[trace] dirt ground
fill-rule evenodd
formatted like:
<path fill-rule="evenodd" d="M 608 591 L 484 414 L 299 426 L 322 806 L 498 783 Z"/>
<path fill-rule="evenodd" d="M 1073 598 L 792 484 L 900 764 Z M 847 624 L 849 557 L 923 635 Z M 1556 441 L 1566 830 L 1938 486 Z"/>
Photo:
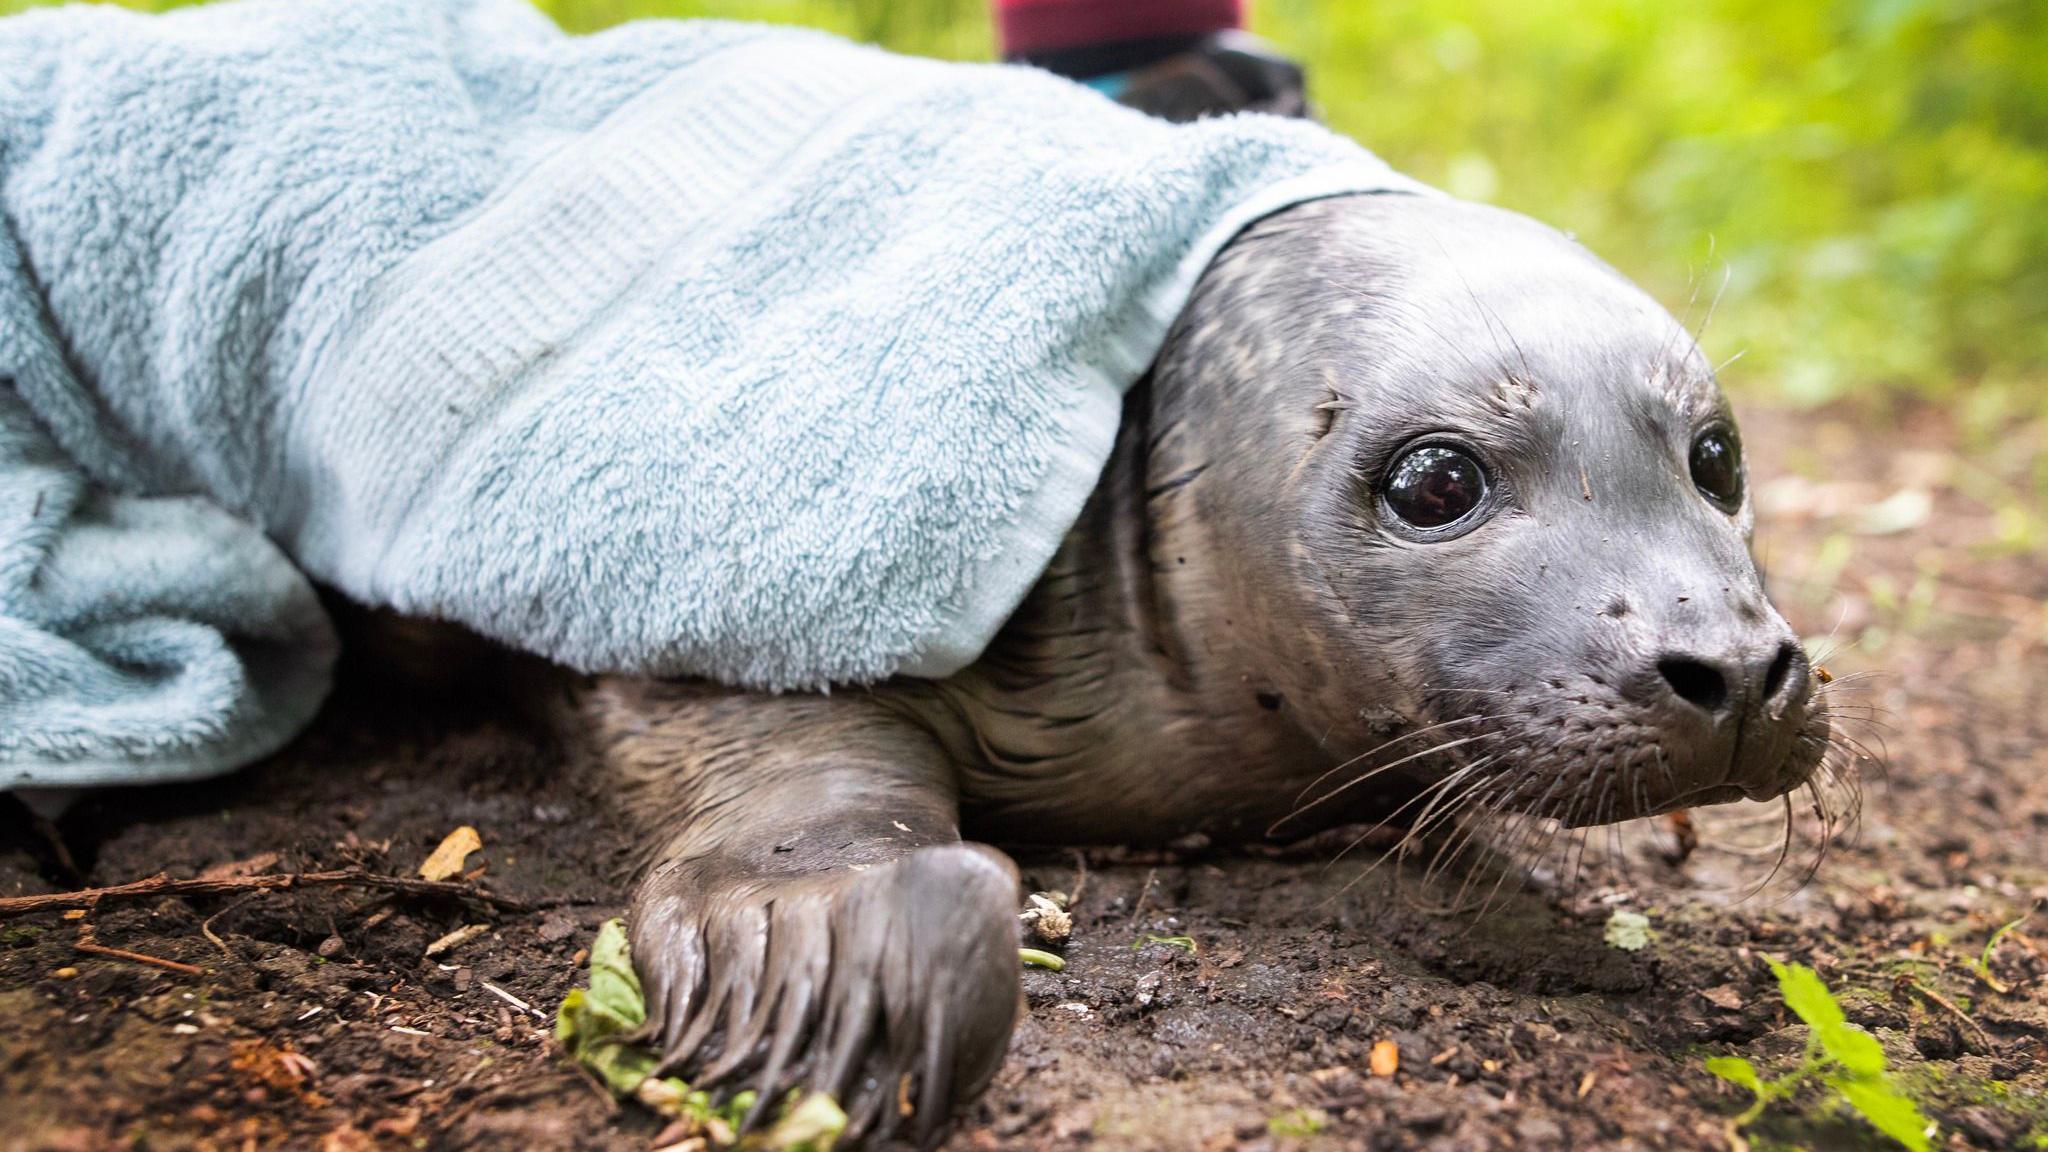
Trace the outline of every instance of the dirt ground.
<path fill-rule="evenodd" d="M 1799 850 L 1760 895 L 1744 895 L 1770 872 L 1782 809 L 1700 812 L 1700 847 L 1682 864 L 1667 863 L 1668 828 L 1595 842 L 1577 874 L 1510 883 L 1483 913 L 1440 910 L 1458 885 L 1361 850 L 1333 863 L 1333 840 L 1289 852 L 1095 853 L 1024 857 L 1033 886 L 1080 892 L 1066 971 L 1026 971 L 1029 1007 L 997 1083 L 952 1137 L 949 1148 L 1726 1148 L 1742 1098 L 1703 1069 L 1709 1055 L 1743 1054 L 1770 1070 L 1797 1062 L 1806 1036 L 1779 998 L 1764 957 L 1811 963 L 1882 1046 L 1900 1082 L 1939 1124 L 1936 1147 L 2048 1149 L 2048 907 L 2002 938 L 1983 978 L 1973 967 L 1995 929 L 2048 899 L 2048 575 L 2042 556 L 2048 428 L 1989 423 L 1972 435 L 1941 415 L 1749 412 L 1744 425 L 1758 483 L 1759 543 L 1779 603 L 1807 635 L 1826 639 L 1826 663 L 1870 721 L 1846 727 L 1889 761 L 1868 766 L 1863 826 L 1804 883 L 1815 821 L 1801 813 Z M 556 776 L 551 749 L 508 717 L 388 699 L 361 669 L 313 733 L 275 760 L 228 782 L 95 796 L 60 822 L 73 873 L 17 804 L 0 816 L 0 897 L 204 871 L 299 872 L 355 866 L 406 876 L 458 824 L 481 830 L 478 884 L 525 907 L 351 887 L 108 903 L 75 920 L 51 911 L 0 922 L 0 1150 L 319 1148 L 647 1149 L 661 1125 L 635 1108 L 617 1109 L 553 1053 L 548 1015 L 578 978 L 578 958 L 600 921 L 619 912 L 621 845 L 598 803 Z M 1882 1140 L 1814 1089 L 1777 1104 L 1741 1133 L 1758 1147 L 1873 1148 Z M 1615 908 L 1647 914 L 1651 942 L 1635 953 L 1602 942 Z M 197 968 L 185 971 L 78 949 L 80 939 Z M 1369 1053 L 1383 1040 L 1398 1046 L 1399 1071 L 1377 1077 Z M 487 928 L 430 959 L 427 945 L 468 924 Z"/>

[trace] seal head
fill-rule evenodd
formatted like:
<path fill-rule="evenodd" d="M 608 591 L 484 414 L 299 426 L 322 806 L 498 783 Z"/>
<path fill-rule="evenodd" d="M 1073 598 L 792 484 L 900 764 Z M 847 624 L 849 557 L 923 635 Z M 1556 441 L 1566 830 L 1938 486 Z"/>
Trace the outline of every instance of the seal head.
<path fill-rule="evenodd" d="M 1779 796 L 1809 779 L 1829 742 L 1829 718 L 1798 638 L 1768 600 L 1748 547 L 1753 520 L 1736 422 L 1691 334 L 1647 296 L 1565 236 L 1510 212 L 1444 199 L 1390 195 L 1318 201 L 1275 216 L 1238 239 L 1213 268 L 1154 379 L 1228 409 L 1179 424 L 1205 465 L 1202 511 L 1241 633 L 1237 655 L 1289 702 L 1284 716 L 1356 767 L 1329 780 L 1339 788 L 1387 764 L 1386 744 L 1411 773 L 1458 774 L 1466 797 L 1576 825 L 1605 823 L 1698 804 Z"/>

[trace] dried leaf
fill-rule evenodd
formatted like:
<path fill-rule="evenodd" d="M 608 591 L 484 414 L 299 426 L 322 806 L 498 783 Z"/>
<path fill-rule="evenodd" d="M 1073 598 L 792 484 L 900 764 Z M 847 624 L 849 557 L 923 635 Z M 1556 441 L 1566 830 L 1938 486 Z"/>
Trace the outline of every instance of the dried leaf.
<path fill-rule="evenodd" d="M 1631 952 L 1638 952 L 1645 948 L 1650 940 L 1650 920 L 1643 914 L 1617 907 L 1611 914 L 1604 929 L 1603 940 L 1609 947 Z"/>
<path fill-rule="evenodd" d="M 483 847 L 480 835 L 473 826 L 463 825 L 449 834 L 420 867 L 419 874 L 428 881 L 444 881 L 461 872 L 467 856 Z"/>
<path fill-rule="evenodd" d="M 1739 988 L 1731 983 L 1700 990 L 1699 995 L 1705 1000 L 1719 1008 L 1730 1011 L 1740 1011 L 1745 1005 L 1745 1000 Z"/>

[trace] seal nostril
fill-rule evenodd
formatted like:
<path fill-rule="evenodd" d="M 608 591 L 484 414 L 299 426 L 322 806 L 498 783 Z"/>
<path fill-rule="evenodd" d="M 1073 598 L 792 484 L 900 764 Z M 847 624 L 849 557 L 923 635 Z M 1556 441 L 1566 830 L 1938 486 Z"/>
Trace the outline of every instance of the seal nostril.
<path fill-rule="evenodd" d="M 1704 663 L 1683 657 L 1665 657 L 1658 662 L 1657 668 L 1677 696 L 1709 713 L 1718 712 L 1727 701 L 1728 693 L 1726 679 L 1719 671 Z"/>
<path fill-rule="evenodd" d="M 1763 687 L 1763 700 L 1774 700 L 1784 686 L 1798 654 L 1797 647 L 1788 641 L 1781 644 L 1772 663 L 1767 670 Z"/>

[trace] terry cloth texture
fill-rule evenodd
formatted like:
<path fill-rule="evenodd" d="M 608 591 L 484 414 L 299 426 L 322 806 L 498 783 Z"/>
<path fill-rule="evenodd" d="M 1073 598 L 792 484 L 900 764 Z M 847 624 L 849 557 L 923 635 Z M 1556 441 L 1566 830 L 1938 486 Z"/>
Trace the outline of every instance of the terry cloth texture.
<path fill-rule="evenodd" d="M 646 22 L 570 38 L 520 0 L 252 0 L 152 17 L 99 7 L 38 11 L 0 22 L 0 614 L 0 787 L 159 779 L 226 770 L 274 747 L 318 707 L 333 646 L 300 572 L 364 603 L 451 621 L 582 670 L 698 677 L 776 689 L 951 672 L 976 657 L 1043 568 L 1108 458 L 1122 392 L 1146 369 L 1205 263 L 1252 219 L 1312 196 L 1417 188 L 1350 142 L 1303 123 L 1249 117 L 1178 127 L 1150 121 L 1076 85 L 1022 68 L 909 60 L 811 32 L 706 22 Z"/>

